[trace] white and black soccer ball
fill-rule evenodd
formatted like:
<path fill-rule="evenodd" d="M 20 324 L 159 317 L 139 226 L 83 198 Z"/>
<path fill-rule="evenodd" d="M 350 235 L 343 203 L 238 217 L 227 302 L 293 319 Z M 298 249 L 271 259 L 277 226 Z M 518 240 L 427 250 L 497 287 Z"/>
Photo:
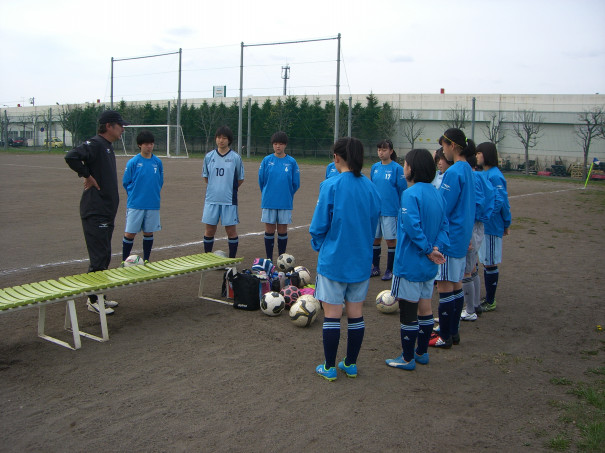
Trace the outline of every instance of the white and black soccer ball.
<path fill-rule="evenodd" d="M 313 296 L 307 295 L 303 295 L 294 303 L 290 309 L 289 314 L 292 323 L 300 327 L 309 327 L 315 320 L 319 311 L 318 306 L 313 300 L 309 300 L 309 297 L 313 298 Z"/>
<path fill-rule="evenodd" d="M 217 250 L 213 252 L 213 254 L 219 257 L 226 258 L 228 257 L 227 253 L 225 251 L 221 250 Z"/>
<path fill-rule="evenodd" d="M 385 313 L 393 313 L 397 311 L 399 307 L 398 300 L 391 294 L 391 290 L 383 290 L 377 295 L 376 300 L 376 307 L 380 312 Z"/>
<path fill-rule="evenodd" d="M 298 275 L 299 281 L 299 287 L 304 287 L 312 283 L 310 271 L 305 267 L 303 266 L 298 266 L 294 268 L 294 273 L 295 271 Z"/>
<path fill-rule="evenodd" d="M 261 299 L 260 306 L 262 312 L 269 316 L 276 316 L 281 314 L 285 307 L 285 301 L 283 296 L 279 292 L 271 292 L 271 291 L 264 294 Z"/>
<path fill-rule="evenodd" d="M 279 255 L 278 259 L 277 260 L 277 267 L 280 271 L 285 272 L 289 272 L 294 268 L 295 264 L 295 259 L 292 255 L 284 253 L 284 254 Z"/>
<path fill-rule="evenodd" d="M 128 267 L 133 266 L 140 265 L 144 264 L 144 260 L 138 255 L 130 255 L 124 262 L 124 267 Z"/>

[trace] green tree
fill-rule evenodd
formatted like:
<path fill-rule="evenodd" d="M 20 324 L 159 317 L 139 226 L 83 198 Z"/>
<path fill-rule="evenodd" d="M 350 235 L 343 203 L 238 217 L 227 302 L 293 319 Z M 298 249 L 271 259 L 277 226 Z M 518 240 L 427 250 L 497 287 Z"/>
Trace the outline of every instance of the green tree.
<path fill-rule="evenodd" d="M 389 103 L 384 103 L 378 115 L 376 122 L 376 128 L 380 136 L 384 138 L 390 138 L 394 137 L 398 120 L 397 113 L 390 105 Z"/>

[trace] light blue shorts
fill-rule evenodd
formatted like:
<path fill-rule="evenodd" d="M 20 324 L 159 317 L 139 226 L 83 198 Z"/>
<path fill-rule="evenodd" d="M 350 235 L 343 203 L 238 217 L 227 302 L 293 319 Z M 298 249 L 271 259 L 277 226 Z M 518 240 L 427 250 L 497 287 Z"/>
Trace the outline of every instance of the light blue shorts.
<path fill-rule="evenodd" d="M 160 210 L 155 210 L 133 209 L 131 208 L 126 210 L 126 221 L 125 232 L 128 233 L 135 234 L 141 231 L 146 233 L 159 231 L 161 230 L 160 215 Z"/>
<path fill-rule="evenodd" d="M 466 261 L 466 257 L 458 258 L 454 258 L 449 256 L 445 256 L 445 263 L 438 266 L 438 272 L 435 280 L 440 281 L 459 282 L 463 280 Z"/>
<path fill-rule="evenodd" d="M 376 239 L 384 238 L 386 240 L 392 240 L 397 238 L 397 217 L 385 216 L 380 216 L 378 222 L 376 231 L 375 236 Z"/>
<path fill-rule="evenodd" d="M 492 266 L 501 263 L 502 259 L 502 237 L 495 236 L 486 234 L 479 250 L 479 256 L 481 263 L 485 266 Z"/>
<path fill-rule="evenodd" d="M 349 302 L 361 302 L 365 301 L 369 286 L 369 279 L 358 283 L 344 283 L 331 280 L 320 274 L 317 274 L 315 292 L 315 298 L 321 301 L 329 304 L 340 305 L 346 301 Z"/>
<path fill-rule="evenodd" d="M 471 241 L 471 247 L 467 252 L 465 266 L 465 273 L 472 273 L 477 265 L 478 261 L 478 254 L 480 247 L 483 242 L 484 236 L 484 223 L 476 221 L 474 224 L 472 236 Z"/>
<path fill-rule="evenodd" d="M 417 302 L 421 299 L 431 299 L 432 297 L 434 286 L 434 279 L 423 282 L 413 282 L 401 277 L 393 276 L 391 291 L 391 294 L 397 298 L 406 300 L 412 302 Z"/>
<path fill-rule="evenodd" d="M 230 226 L 239 224 L 238 211 L 238 205 L 225 205 L 206 203 L 204 206 L 202 222 L 209 225 L 218 225 L 219 218 L 220 218 L 222 226 Z"/>
<path fill-rule="evenodd" d="M 273 225 L 276 224 L 292 224 L 292 210 L 280 209 L 262 209 L 261 222 Z"/>

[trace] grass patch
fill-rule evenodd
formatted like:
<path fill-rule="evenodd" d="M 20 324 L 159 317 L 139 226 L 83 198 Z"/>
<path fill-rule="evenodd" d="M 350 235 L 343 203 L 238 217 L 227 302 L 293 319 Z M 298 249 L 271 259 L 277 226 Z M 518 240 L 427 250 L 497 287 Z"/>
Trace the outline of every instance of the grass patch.
<path fill-rule="evenodd" d="M 605 374 L 605 366 L 588 369 L 585 373 L 588 377 L 595 379 L 590 382 L 582 382 L 574 383 L 570 379 L 559 377 L 550 379 L 550 383 L 554 385 L 573 386 L 566 393 L 576 396 L 576 400 L 571 402 L 550 401 L 548 405 L 562 412 L 558 420 L 566 425 L 566 429 L 561 430 L 545 443 L 546 447 L 554 451 L 567 451 L 573 448 L 578 451 L 595 452 L 605 452 L 605 379 L 600 378 Z"/>

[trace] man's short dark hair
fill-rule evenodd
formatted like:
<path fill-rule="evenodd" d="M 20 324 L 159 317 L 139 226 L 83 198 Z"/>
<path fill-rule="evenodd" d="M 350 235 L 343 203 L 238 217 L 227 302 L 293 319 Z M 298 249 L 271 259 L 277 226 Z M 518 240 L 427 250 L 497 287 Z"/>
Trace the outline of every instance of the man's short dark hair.
<path fill-rule="evenodd" d="M 216 130 L 215 137 L 215 138 L 222 135 L 228 138 L 228 143 L 230 146 L 233 140 L 233 134 L 231 130 L 228 126 L 225 125 L 220 127 Z"/>
<path fill-rule="evenodd" d="M 149 131 L 148 130 L 144 130 L 140 132 L 139 132 L 137 136 L 137 145 L 141 145 L 147 143 L 155 143 L 154 135 Z"/>

